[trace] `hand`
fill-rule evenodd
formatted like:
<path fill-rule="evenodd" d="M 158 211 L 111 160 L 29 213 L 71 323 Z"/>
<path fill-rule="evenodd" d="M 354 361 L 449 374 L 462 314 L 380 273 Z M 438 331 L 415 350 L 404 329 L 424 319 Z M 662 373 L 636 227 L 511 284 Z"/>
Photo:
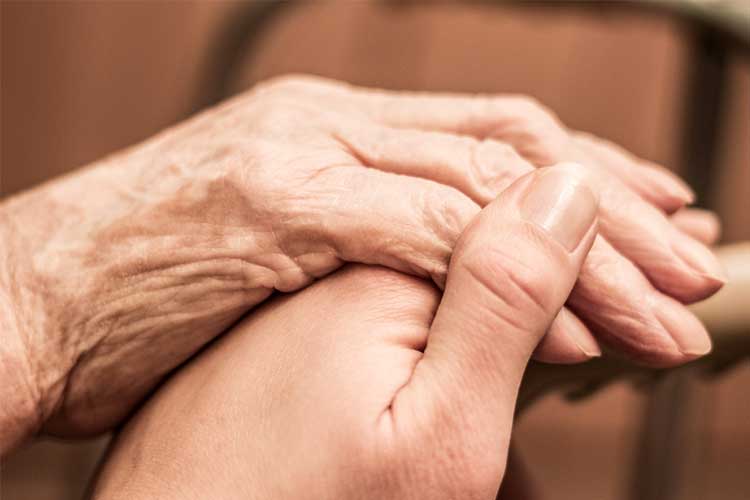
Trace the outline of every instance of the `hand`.
<path fill-rule="evenodd" d="M 0 307 L 14 313 L 0 320 L 15 354 L 3 356 L 1 371 L 7 373 L 10 415 L 0 435 L 0 451 L 37 430 L 58 435 L 93 434 L 116 426 L 165 375 L 274 291 L 295 291 L 349 261 L 379 264 L 432 279 L 442 286 L 453 245 L 468 222 L 497 192 L 534 167 L 508 144 L 492 139 L 477 140 L 454 132 L 477 133 L 466 120 L 481 111 L 510 128 L 506 139 L 532 160 L 541 155 L 521 140 L 532 108 L 517 98 L 464 99 L 459 107 L 449 97 L 413 98 L 291 78 L 263 85 L 113 158 L 4 202 L 0 211 Z M 604 169 L 584 171 L 603 192 L 602 226 L 611 243 L 598 241 L 569 305 L 604 340 L 643 361 L 666 365 L 691 359 L 709 347 L 704 329 L 671 295 L 690 300 L 711 294 L 721 282 L 707 273 L 715 264 L 707 249 L 671 226 L 658 209 L 623 186 Z M 564 309 L 538 353 L 543 360 L 581 360 L 597 353 L 597 343 L 576 315 Z M 638 166 L 632 176 L 640 177 L 670 210 L 682 203 L 680 184 L 656 170 Z M 423 132 L 428 125 L 451 132 Z M 554 143 L 553 129 L 540 131 Z"/>
<path fill-rule="evenodd" d="M 442 302 L 436 290 L 426 282 L 378 268 L 352 267 L 292 296 L 281 298 L 262 308 L 180 372 L 162 388 L 119 436 L 94 490 L 93 498 L 246 498 L 283 499 L 494 499 L 504 472 L 517 392 L 527 362 L 568 296 L 596 233 L 596 197 L 571 171 L 555 168 L 525 176 L 485 209 L 468 228 L 455 249 Z"/>
<path fill-rule="evenodd" d="M 589 135 L 566 130 L 551 112 L 525 96 L 470 96 L 451 94 L 389 92 L 356 88 L 320 78 L 297 77 L 282 79 L 275 90 L 347 108 L 383 126 L 383 134 L 361 134 L 350 139 L 352 149 L 366 161 L 390 165 L 405 173 L 433 176 L 442 183 L 456 187 L 484 207 L 500 189 L 530 169 L 568 160 L 579 161 L 582 173 L 601 194 L 600 220 L 601 232 L 588 259 L 570 301 L 552 327 L 550 338 L 541 345 L 538 359 L 557 362 L 580 361 L 598 352 L 598 345 L 588 328 L 593 329 L 597 339 L 636 361 L 656 366 L 667 366 L 684 362 L 710 351 L 710 341 L 699 321 L 682 305 L 713 295 L 726 280 L 722 268 L 707 248 L 678 229 L 688 227 L 706 234 L 704 219 L 682 218 L 673 226 L 666 217 L 694 199 L 691 190 L 669 171 L 634 157 L 617 146 Z M 397 136 L 389 132 L 394 128 L 401 130 Z M 718 233 L 715 223 L 708 233 Z"/>

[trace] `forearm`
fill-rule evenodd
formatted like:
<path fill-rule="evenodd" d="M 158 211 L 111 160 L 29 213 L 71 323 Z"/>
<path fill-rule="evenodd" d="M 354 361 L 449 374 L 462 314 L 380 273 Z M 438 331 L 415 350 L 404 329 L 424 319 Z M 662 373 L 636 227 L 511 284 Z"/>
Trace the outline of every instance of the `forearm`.
<path fill-rule="evenodd" d="M 94 313 L 90 320 L 80 313 L 96 311 L 104 316 L 113 309 L 102 306 L 96 301 L 107 301 L 103 290 L 97 292 L 89 287 L 87 280 L 96 274 L 96 268 L 85 264 L 97 251 L 89 237 L 97 219 L 106 221 L 106 210 L 101 200 L 117 203 L 115 195 L 103 181 L 97 165 L 3 200 L 0 207 L 0 382 L 0 450 L 3 454 L 43 429 L 48 419 L 61 409 L 66 393 L 66 384 L 86 346 L 83 338 L 96 322 Z M 94 202 L 95 210 L 85 210 L 88 202 Z"/>
<path fill-rule="evenodd" d="M 191 179 L 185 178 L 177 167 L 158 168 L 174 160 L 167 154 L 156 165 L 144 152 L 153 147 L 148 142 L 137 149 L 114 156 L 79 171 L 0 202 L 1 363 L 0 412 L 3 450 L 37 431 L 68 435 L 95 434 L 117 424 L 129 411 L 128 401 L 135 405 L 172 367 L 179 364 L 271 292 L 274 281 L 273 273 L 251 263 L 252 256 L 275 255 L 275 248 L 252 248 L 258 240 L 249 225 L 218 223 L 231 215 L 225 204 L 216 209 L 216 224 L 198 217 L 207 213 L 203 189 L 191 191 Z M 147 345 L 145 352 L 132 352 L 127 345 Z"/>

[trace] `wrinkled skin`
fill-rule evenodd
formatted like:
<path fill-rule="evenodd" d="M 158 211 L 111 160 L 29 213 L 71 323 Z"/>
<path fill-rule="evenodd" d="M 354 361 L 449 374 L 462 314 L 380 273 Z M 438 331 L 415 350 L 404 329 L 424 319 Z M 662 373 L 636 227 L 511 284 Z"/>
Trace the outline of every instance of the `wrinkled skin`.
<path fill-rule="evenodd" d="M 600 233 L 570 299 L 537 352 L 539 359 L 560 362 L 580 361 L 599 354 L 598 340 L 640 362 L 661 365 L 681 363 L 705 353 L 710 346 L 701 324 L 680 304 L 707 297 L 722 285 L 721 269 L 705 246 L 672 225 L 666 216 L 690 200 L 690 192 L 674 177 L 598 140 L 566 131 L 546 110 L 526 98 L 392 93 L 362 89 L 319 79 L 292 77 L 266 83 L 132 148 L 65 177 L 4 201 L 0 209 L 0 324 L 4 337 L 0 374 L 5 382 L 0 448 L 3 452 L 37 431 L 60 435 L 96 434 L 118 424 L 165 375 L 275 291 L 296 291 L 348 262 L 377 264 L 444 283 L 448 263 L 458 236 L 481 207 L 522 174 L 564 159 L 581 161 L 580 174 L 601 193 Z"/>
<path fill-rule="evenodd" d="M 505 468 L 518 385 L 531 354 L 565 301 L 596 233 L 596 197 L 583 186 L 577 208 L 557 219 L 564 226 L 546 231 L 530 220 L 527 199 L 541 184 L 538 171 L 515 183 L 473 221 L 457 244 L 443 297 L 429 282 L 377 267 L 351 266 L 295 295 L 273 299 L 174 376 L 129 423 L 114 444 L 93 491 L 94 499 L 195 499 L 456 500 L 495 500 Z M 574 175 L 556 168 L 554 183 L 578 184 Z M 572 246 L 561 245 L 560 235 L 574 239 Z"/>

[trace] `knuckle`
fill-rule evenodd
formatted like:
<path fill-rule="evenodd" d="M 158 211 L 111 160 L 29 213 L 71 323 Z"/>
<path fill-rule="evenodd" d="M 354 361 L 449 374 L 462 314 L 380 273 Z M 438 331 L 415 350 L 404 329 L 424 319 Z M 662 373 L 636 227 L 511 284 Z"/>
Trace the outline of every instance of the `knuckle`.
<path fill-rule="evenodd" d="M 549 121 L 555 123 L 558 121 L 557 117 L 553 111 L 542 103 L 537 99 L 531 96 L 525 95 L 519 95 L 512 98 L 520 114 L 528 119 L 535 121 Z"/>
<path fill-rule="evenodd" d="M 569 136 L 557 117 L 551 110 L 533 98 L 526 96 L 519 96 L 514 98 L 517 109 L 519 126 L 528 143 L 526 148 L 532 155 L 538 164 L 549 164 L 564 158 L 569 140 Z"/>
<path fill-rule="evenodd" d="M 470 175 L 476 184 L 480 187 L 488 187 L 494 185 L 496 180 L 501 175 L 501 159 L 507 154 L 502 145 L 498 144 L 488 138 L 483 140 L 471 140 L 470 147 L 470 161 L 469 165 L 470 171 Z"/>
<path fill-rule="evenodd" d="M 581 144 L 595 148 L 599 148 L 603 142 L 603 140 L 590 133 L 583 131 L 572 131 L 571 136 L 575 141 Z"/>
<path fill-rule="evenodd" d="M 486 139 L 480 143 L 480 149 L 495 156 L 505 159 L 516 159 L 520 157 L 515 149 L 510 144 L 491 139 Z"/>
<path fill-rule="evenodd" d="M 471 175 L 477 185 L 489 191 L 489 195 L 494 196 L 508 186 L 517 178 L 533 170 L 532 166 L 525 161 L 512 146 L 506 143 L 487 138 L 480 141 L 474 141 L 471 150 Z"/>
<path fill-rule="evenodd" d="M 262 82 L 256 85 L 256 90 L 265 93 L 293 92 L 303 89 L 308 84 L 311 78 L 301 74 L 291 73 L 273 77 Z"/>
<path fill-rule="evenodd" d="M 544 121 L 533 122 L 528 125 L 528 131 L 531 136 L 533 142 L 536 146 L 541 160 L 545 163 L 553 163 L 564 158 L 566 153 L 568 140 L 566 133 L 555 123 Z"/>
<path fill-rule="evenodd" d="M 310 117 L 314 112 L 302 103 L 282 97 L 262 98 L 252 109 L 252 116 L 245 120 L 248 131 L 258 137 L 262 137 L 272 142 L 277 143 L 305 134 L 309 134 L 312 127 L 300 126 L 311 123 Z"/>
<path fill-rule="evenodd" d="M 427 274 L 439 285 L 444 285 L 452 252 L 462 232 L 480 209 L 477 205 L 464 195 L 453 188 L 440 186 L 425 190 L 417 203 L 422 220 L 420 226 L 424 228 L 427 247 L 419 244 L 420 251 L 414 252 L 410 260 L 418 274 Z"/>
<path fill-rule="evenodd" d="M 291 105 L 283 100 L 269 99 L 258 106 L 257 111 L 258 118 L 257 123 L 264 125 L 279 125 L 288 126 L 288 124 L 298 118 L 299 112 Z"/>
<path fill-rule="evenodd" d="M 456 189 L 445 186 L 436 185 L 423 191 L 420 203 L 424 226 L 438 236 L 444 241 L 450 243 L 451 251 L 458 237 L 478 211 L 479 207 L 463 194 Z"/>
<path fill-rule="evenodd" d="M 316 91 L 333 91 L 346 89 L 348 87 L 345 83 L 317 76 L 298 73 L 291 73 L 273 77 L 258 84 L 255 87 L 256 92 L 266 95 L 288 96 L 293 95 L 307 94 Z"/>
<path fill-rule="evenodd" d="M 400 139 L 385 127 L 374 124 L 364 124 L 360 122 L 352 120 L 346 122 L 348 126 L 348 133 L 345 137 L 353 144 L 358 147 L 358 152 L 363 156 L 365 161 L 376 165 L 386 161 L 391 152 L 404 146 L 397 141 Z"/>
<path fill-rule="evenodd" d="M 513 97 L 517 105 L 528 114 L 533 114 L 545 111 L 544 110 L 544 107 L 538 99 L 532 96 L 526 95 L 518 95 Z"/>

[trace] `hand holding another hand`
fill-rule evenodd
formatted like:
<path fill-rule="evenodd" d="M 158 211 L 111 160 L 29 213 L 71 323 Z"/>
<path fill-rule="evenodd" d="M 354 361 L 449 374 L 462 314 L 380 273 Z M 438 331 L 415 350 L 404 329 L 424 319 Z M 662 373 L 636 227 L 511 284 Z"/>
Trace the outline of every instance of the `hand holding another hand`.
<path fill-rule="evenodd" d="M 455 249 L 443 298 L 431 284 L 382 268 L 352 266 L 296 294 L 271 300 L 171 379 L 132 420 L 118 438 L 94 488 L 94 499 L 141 498 L 386 499 L 494 499 L 503 475 L 518 388 L 527 362 L 568 296 L 596 233 L 597 197 L 573 171 L 557 167 L 523 176 L 482 212 L 467 229 Z"/>
<path fill-rule="evenodd" d="M 456 241 L 481 208 L 520 176 L 562 160 L 582 160 L 590 164 L 570 168 L 600 196 L 600 231 L 566 307 L 559 313 L 536 356 L 558 362 L 580 361 L 598 353 L 600 340 L 641 362 L 663 365 L 685 362 L 711 347 L 702 325 L 680 304 L 708 296 L 721 286 L 720 269 L 707 248 L 678 229 L 666 216 L 688 202 L 691 195 L 676 178 L 599 141 L 570 134 L 542 107 L 524 98 L 395 93 L 356 88 L 320 79 L 293 77 L 266 83 L 124 152 L 81 171 L 5 201 L 0 209 L 2 306 L 2 328 L 14 336 L 6 345 L 18 346 L 3 367 L 14 402 L 2 420 L 12 422 L 0 436 L 0 451 L 38 431 L 61 435 L 93 434 L 115 427 L 163 377 L 275 291 L 296 291 L 348 262 L 376 264 L 419 276 L 429 276 L 442 287 Z M 508 259 L 522 259 L 523 248 L 505 247 Z M 13 408 L 31 408 L 30 413 L 13 413 Z"/>

